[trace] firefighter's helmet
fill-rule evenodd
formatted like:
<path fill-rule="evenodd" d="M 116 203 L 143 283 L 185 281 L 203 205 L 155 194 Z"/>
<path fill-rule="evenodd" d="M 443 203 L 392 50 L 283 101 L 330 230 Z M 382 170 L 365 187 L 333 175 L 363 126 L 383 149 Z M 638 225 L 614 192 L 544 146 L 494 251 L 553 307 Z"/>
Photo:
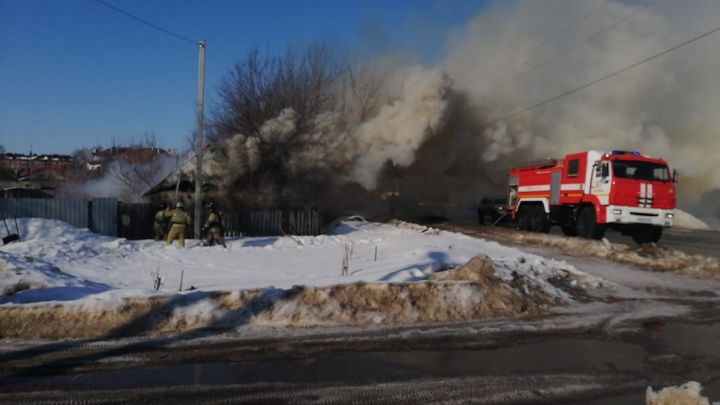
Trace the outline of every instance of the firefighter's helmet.
<path fill-rule="evenodd" d="M 175 205 L 176 208 L 184 208 L 184 206 L 182 202 L 177 202 Z"/>

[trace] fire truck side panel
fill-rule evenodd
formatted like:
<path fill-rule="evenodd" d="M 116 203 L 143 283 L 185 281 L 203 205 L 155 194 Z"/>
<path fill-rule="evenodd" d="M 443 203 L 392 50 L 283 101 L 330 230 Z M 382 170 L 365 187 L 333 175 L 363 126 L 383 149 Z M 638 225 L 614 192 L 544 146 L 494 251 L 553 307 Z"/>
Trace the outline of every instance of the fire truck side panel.
<path fill-rule="evenodd" d="M 517 178 L 516 202 L 512 208 L 512 217 L 515 218 L 518 210 L 522 204 L 529 203 L 541 203 L 548 213 L 550 209 L 550 181 L 551 173 L 558 170 L 556 162 L 551 164 L 546 164 L 536 165 L 512 169 L 509 176 Z"/>
<path fill-rule="evenodd" d="M 583 195 L 583 191 L 585 187 L 585 175 L 587 171 L 587 152 L 568 154 L 562 162 L 561 188 L 559 201 L 560 205 L 575 205 L 580 203 Z"/>

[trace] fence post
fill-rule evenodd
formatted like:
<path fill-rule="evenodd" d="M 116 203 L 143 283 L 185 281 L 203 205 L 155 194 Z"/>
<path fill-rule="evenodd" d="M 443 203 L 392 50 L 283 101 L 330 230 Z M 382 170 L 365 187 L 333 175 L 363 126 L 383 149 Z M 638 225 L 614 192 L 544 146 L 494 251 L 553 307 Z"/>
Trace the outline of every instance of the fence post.
<path fill-rule="evenodd" d="M 86 203 L 86 207 L 87 211 L 86 220 L 87 228 L 92 231 L 94 230 L 93 213 L 93 201 L 89 199 Z"/>

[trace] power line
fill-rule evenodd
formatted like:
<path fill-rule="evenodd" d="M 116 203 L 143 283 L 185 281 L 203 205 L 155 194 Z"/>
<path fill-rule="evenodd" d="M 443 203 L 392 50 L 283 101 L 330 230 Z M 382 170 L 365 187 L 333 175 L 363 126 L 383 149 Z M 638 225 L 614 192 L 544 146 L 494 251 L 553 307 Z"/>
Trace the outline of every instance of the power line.
<path fill-rule="evenodd" d="M 679 48 L 689 44 L 720 31 L 720 26 L 696 36 L 653 55 L 618 70 L 579 86 L 566 91 L 555 96 L 515 111 L 503 116 L 484 123 L 482 127 L 486 127 L 496 123 L 516 116 L 540 107 L 581 91 L 594 85 L 623 73 L 636 67 L 665 55 Z"/>
<path fill-rule="evenodd" d="M 124 15 L 129 18 L 141 23 L 161 32 L 180 40 L 191 43 L 197 46 L 198 42 L 189 38 L 170 31 L 142 18 L 136 16 L 113 5 L 103 0 L 94 0 L 98 3 L 112 10 Z"/>
<path fill-rule="evenodd" d="M 573 29 L 595 14 L 616 0 L 606 0 L 599 6 L 593 9 L 581 17 L 550 36 L 539 42 L 534 48 L 538 51 L 565 33 Z M 511 67 L 520 61 L 524 59 L 522 56 L 518 56 L 509 62 L 504 64 L 497 69 L 493 70 L 489 75 L 492 76 L 496 76 L 496 73 L 504 72 L 506 67 Z"/>
<path fill-rule="evenodd" d="M 641 12 L 646 10 L 662 0 L 654 0 L 649 4 L 642 8 L 638 8 L 632 12 L 627 14 L 619 19 L 591 35 L 575 43 L 569 47 L 554 54 L 542 60 L 538 63 L 514 75 L 508 79 L 494 85 L 482 91 L 483 92 L 488 92 L 512 82 L 525 75 L 531 73 L 564 55 L 578 48 L 584 44 L 595 39 L 616 26 L 629 19 L 634 17 Z"/>

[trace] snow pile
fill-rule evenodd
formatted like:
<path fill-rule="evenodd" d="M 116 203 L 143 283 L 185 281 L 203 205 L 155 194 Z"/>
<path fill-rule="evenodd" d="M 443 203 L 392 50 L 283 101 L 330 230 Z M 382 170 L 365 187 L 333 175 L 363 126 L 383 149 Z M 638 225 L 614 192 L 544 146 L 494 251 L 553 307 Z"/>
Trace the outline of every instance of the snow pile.
<path fill-rule="evenodd" d="M 23 292 L 27 298 L 31 299 L 33 289 L 43 289 L 47 292 L 62 290 L 63 294 L 57 297 L 60 300 L 70 299 L 74 296 L 82 295 L 83 291 L 94 292 L 101 292 L 107 289 L 101 284 L 80 279 L 64 272 L 51 263 L 31 256 L 17 256 L 0 251 L 0 297 L 13 295 Z"/>
<path fill-rule="evenodd" d="M 541 314 L 547 306 L 558 303 L 560 299 L 555 300 L 532 283 L 507 284 L 496 276 L 496 268 L 490 259 L 485 256 L 477 256 L 461 267 L 432 275 L 429 281 L 413 283 L 359 283 L 320 288 L 316 287 L 297 287 L 288 292 L 291 298 L 276 304 L 273 310 L 257 318 L 260 324 L 303 326 L 335 324 L 400 323 L 446 321 L 456 321 L 503 316 L 514 317 Z"/>
<path fill-rule="evenodd" d="M 126 298 L 119 301 L 105 301 L 92 303 L 82 300 L 65 305 L 31 305 L 0 307 L 0 337 L 39 338 L 122 336 L 167 333 L 179 333 L 196 330 L 239 328 L 248 325 L 305 327 L 312 326 L 461 321 L 497 317 L 523 317 L 546 313 L 549 306 L 567 301 L 547 294 L 541 288 L 527 279 L 518 276 L 508 284 L 496 276 L 498 270 L 487 256 L 478 256 L 460 268 L 437 273 L 427 281 L 411 283 L 354 283 L 326 287 L 298 286 L 285 290 L 271 288 L 224 292 L 200 292 L 143 298 Z"/>
<path fill-rule="evenodd" d="M 679 209 L 675 209 L 675 214 L 673 224 L 674 227 L 683 229 L 700 230 L 707 230 L 711 229 L 709 225 L 704 222 L 691 214 L 685 211 Z"/>
<path fill-rule="evenodd" d="M 710 405 L 709 399 L 700 394 L 702 387 L 700 383 L 692 381 L 679 386 L 674 386 L 663 388 L 657 392 L 653 391 L 652 387 L 648 387 L 646 393 L 646 405 Z"/>
<path fill-rule="evenodd" d="M 567 275 L 567 264 L 546 259 L 495 243 L 437 230 L 419 230 L 362 221 L 347 221 L 340 223 L 330 235 L 245 238 L 228 240 L 228 248 L 197 246 L 197 241 L 188 241 L 189 248 L 166 247 L 163 243 L 151 241 L 130 241 L 93 234 L 58 221 L 38 219 L 20 219 L 23 241 L 0 247 L 0 258 L 6 277 L 0 279 L 0 288 L 10 287 L 24 280 L 36 287 L 104 287 L 106 293 L 91 295 L 96 300 L 113 300 L 121 296 L 154 295 L 151 273 L 159 272 L 164 279 L 163 291 L 177 291 L 183 278 L 183 289 L 190 287 L 204 291 L 246 289 L 272 287 L 289 288 L 295 285 L 326 286 L 360 281 L 373 282 L 411 282 L 423 280 L 436 271 L 462 265 L 478 254 L 484 254 L 492 259 L 502 279 L 511 280 L 513 272 L 525 274 L 551 296 L 559 293 L 546 279 Z M 59 289 L 38 292 L 31 297 L 25 292 L 0 299 L 0 304 L 68 300 Z M 341 276 L 341 266 L 345 248 L 352 245 L 348 276 Z"/>
<path fill-rule="evenodd" d="M 0 334 L 5 337 L 79 337 L 180 332 L 205 328 L 235 328 L 250 324 L 293 326 L 454 321 L 502 316 L 524 316 L 545 313 L 550 305 L 573 301 L 557 282 L 560 278 L 575 286 L 587 288 L 602 287 L 604 281 L 581 272 L 565 262 L 550 260 L 491 242 L 443 231 L 406 224 L 391 225 L 345 220 L 330 235 L 229 239 L 227 248 L 197 246 L 183 250 L 151 241 L 133 241 L 99 236 L 55 221 L 27 219 L 21 221 L 25 240 L 0 248 L 0 283 L 4 296 L 0 296 Z M 353 246 L 347 277 L 339 275 L 346 246 Z M 159 292 L 154 291 L 151 274 L 159 271 L 165 283 Z M 178 293 L 183 276 L 183 291 Z"/>

